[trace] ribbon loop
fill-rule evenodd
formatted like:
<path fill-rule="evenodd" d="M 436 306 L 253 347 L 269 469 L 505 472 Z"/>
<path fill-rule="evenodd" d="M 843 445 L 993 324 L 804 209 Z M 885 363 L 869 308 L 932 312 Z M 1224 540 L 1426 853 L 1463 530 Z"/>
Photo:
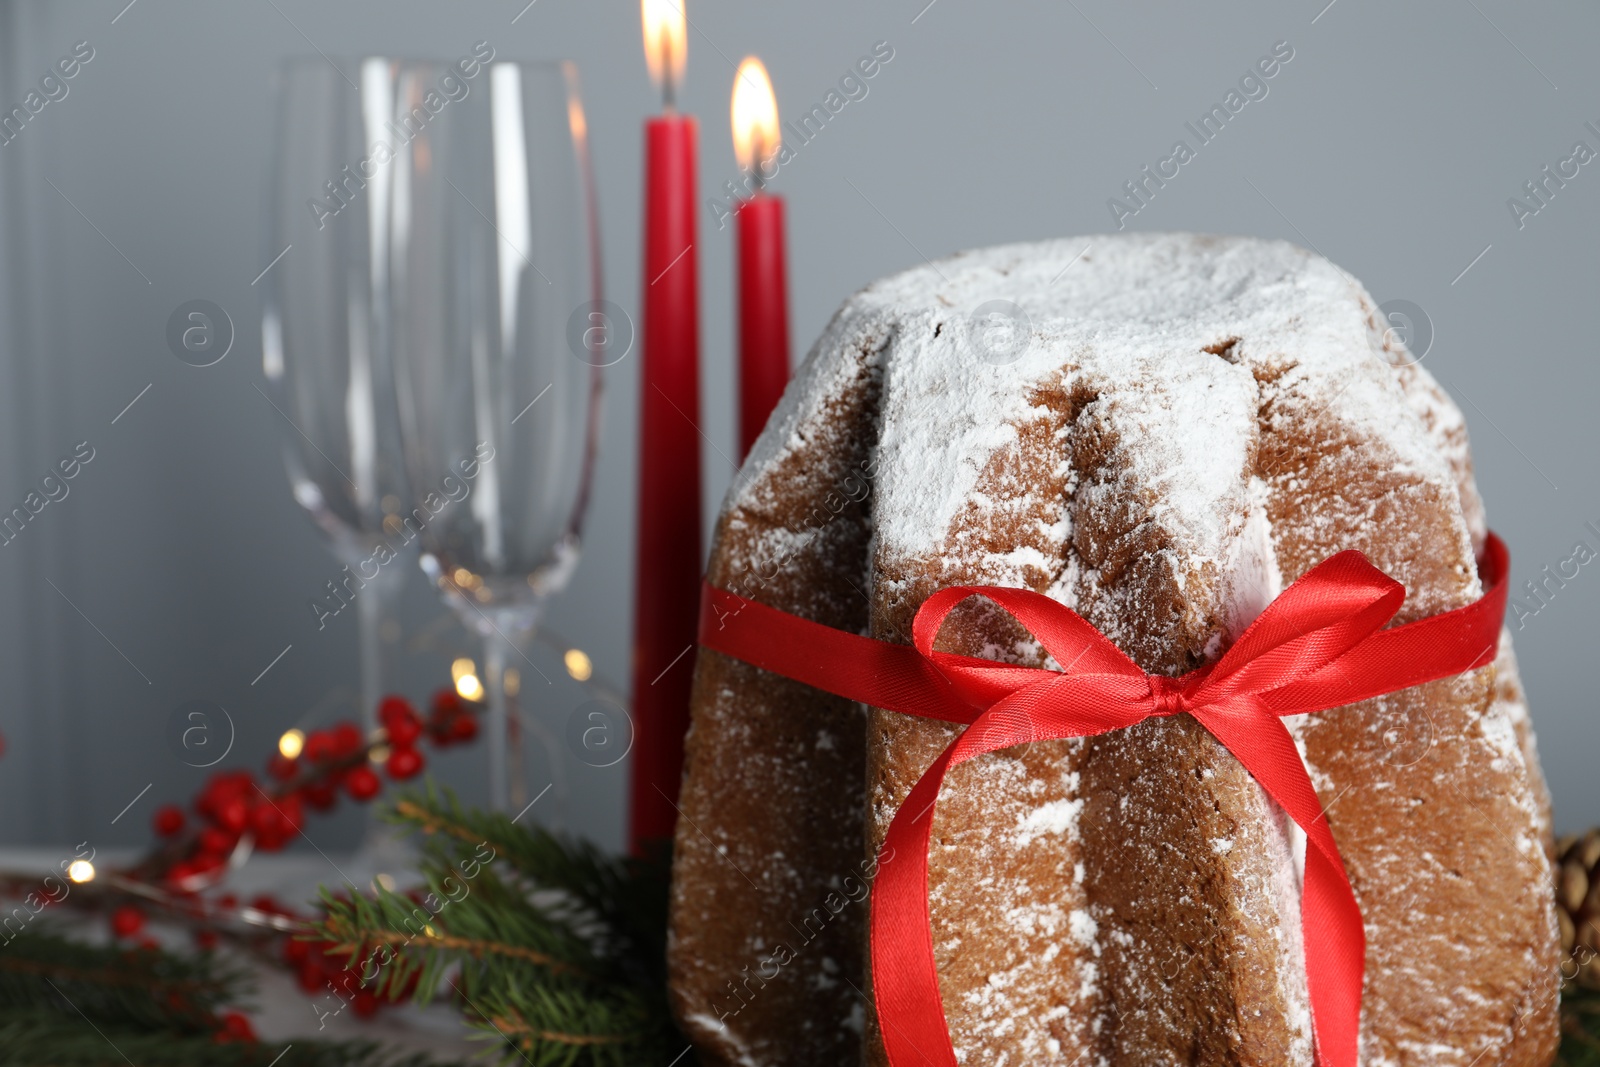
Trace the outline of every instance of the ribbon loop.
<path fill-rule="evenodd" d="M 1504 611 L 1509 560 L 1503 544 L 1491 533 L 1480 568 L 1486 594 L 1464 608 L 1385 630 L 1405 599 L 1405 589 L 1355 552 L 1341 552 L 1310 570 L 1273 601 L 1218 662 L 1176 678 L 1146 674 L 1099 631 L 1067 607 L 1031 590 L 957 586 L 930 595 L 913 619 L 913 647 L 891 645 L 803 620 L 707 585 L 701 620 L 701 645 L 831 693 L 886 709 L 968 726 L 923 773 L 892 820 L 883 844 L 870 907 L 873 989 L 884 1042 L 892 1067 L 929 1063 L 957 1067 L 940 996 L 927 903 L 929 840 L 940 788 L 948 769 L 984 754 L 1031 741 L 1089 736 L 1133 725 L 1147 718 L 1188 712 L 1249 771 L 1262 788 L 1306 833 L 1308 845 L 1301 911 L 1309 996 L 1319 1062 L 1326 1067 L 1356 1067 L 1365 940 L 1361 914 L 1322 805 L 1282 717 L 1326 710 L 1484 666 L 1494 659 Z M 984 597 L 1015 618 L 1052 657 L 1060 670 L 1029 668 L 935 650 L 938 634 L 955 606 L 972 597 Z"/>

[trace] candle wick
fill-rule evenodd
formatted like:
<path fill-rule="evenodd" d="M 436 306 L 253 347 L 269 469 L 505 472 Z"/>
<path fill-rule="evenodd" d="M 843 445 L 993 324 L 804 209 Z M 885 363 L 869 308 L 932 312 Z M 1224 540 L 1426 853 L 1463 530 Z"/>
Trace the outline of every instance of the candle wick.
<path fill-rule="evenodd" d="M 662 33 L 661 38 L 662 83 L 661 87 L 663 112 L 669 115 L 675 113 L 676 88 L 671 45 L 668 34 Z"/>
<path fill-rule="evenodd" d="M 752 164 L 749 171 L 752 188 L 752 196 L 760 194 L 764 190 L 766 183 L 762 170 L 764 143 L 759 130 L 752 133 Z"/>

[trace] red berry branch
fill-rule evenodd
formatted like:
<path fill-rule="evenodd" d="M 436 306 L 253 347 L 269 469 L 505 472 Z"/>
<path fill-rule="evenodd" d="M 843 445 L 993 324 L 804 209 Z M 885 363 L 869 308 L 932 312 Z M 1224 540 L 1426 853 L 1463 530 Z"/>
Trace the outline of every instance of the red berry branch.
<path fill-rule="evenodd" d="M 418 744 L 425 742 L 439 748 L 472 740 L 477 735 L 479 705 L 464 699 L 450 688 L 434 693 L 426 720 L 405 697 L 387 696 L 378 708 L 381 726 L 368 738 L 348 720 L 306 735 L 300 751 L 293 759 L 277 752 L 268 760 L 265 783 L 246 769 L 213 772 L 193 803 L 193 821 L 176 805 L 164 805 L 154 814 L 153 827 L 163 842 L 128 873 L 131 877 L 164 885 L 179 893 L 191 893 L 219 882 L 230 864 L 241 864 L 253 849 L 279 851 L 301 833 L 308 808 L 322 813 L 335 807 L 340 790 L 357 802 L 367 803 L 380 793 L 383 782 L 373 765 L 380 763 L 390 780 L 413 779 L 427 764 Z"/>
<path fill-rule="evenodd" d="M 324 951 L 323 943 L 302 939 L 320 923 L 316 915 L 298 915 L 269 896 L 258 896 L 243 908 L 232 894 L 200 894 L 221 882 L 230 868 L 241 865 L 255 849 L 279 851 L 301 833 L 308 811 L 331 811 L 342 792 L 358 803 L 370 802 L 382 791 L 384 777 L 399 782 L 416 777 L 426 767 L 425 745 L 440 749 L 475 739 L 481 707 L 449 688 L 433 693 L 426 718 L 405 697 L 387 696 L 377 709 L 381 726 L 367 737 L 349 720 L 308 733 L 294 758 L 274 752 L 263 779 L 245 769 L 218 770 L 209 777 L 187 811 L 172 803 L 158 808 L 151 820 L 158 844 L 130 869 L 101 871 L 62 902 L 66 906 L 107 913 L 113 938 L 139 946 L 156 947 L 146 931 L 146 912 L 152 908 L 190 925 L 200 950 L 214 949 L 223 936 L 261 959 L 287 965 L 307 994 L 333 993 L 358 1016 L 371 1016 L 380 1005 L 377 996 L 360 985 L 361 965 Z M 217 1040 L 254 1040 L 246 1018 L 234 1012 L 222 1017 Z M 37 879 L 0 876 L 0 891 L 28 892 Z M 411 991 L 402 989 L 389 999 L 404 999 Z"/>

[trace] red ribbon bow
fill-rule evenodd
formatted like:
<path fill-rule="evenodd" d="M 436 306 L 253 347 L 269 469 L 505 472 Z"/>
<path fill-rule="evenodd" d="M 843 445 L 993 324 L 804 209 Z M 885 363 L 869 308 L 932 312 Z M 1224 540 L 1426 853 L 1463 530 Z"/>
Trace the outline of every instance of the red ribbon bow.
<path fill-rule="evenodd" d="M 705 647 L 833 694 L 889 710 L 968 725 L 917 782 L 893 819 L 883 845 L 870 905 L 873 984 L 883 1039 L 892 1065 L 957 1065 L 940 999 L 927 902 L 929 837 L 939 788 L 949 768 L 985 753 L 1035 741 L 1096 735 L 1155 717 L 1188 712 L 1237 758 L 1306 834 L 1308 845 L 1301 906 L 1308 984 L 1319 1061 L 1327 1067 L 1356 1067 L 1365 945 L 1361 913 L 1319 800 L 1282 717 L 1336 708 L 1487 665 L 1497 653 L 1510 562 L 1504 544 L 1491 533 L 1479 568 L 1486 594 L 1463 608 L 1384 630 L 1405 599 L 1405 589 L 1354 551 L 1341 552 L 1313 568 L 1276 598 L 1219 661 L 1176 678 L 1147 675 L 1094 627 L 1057 601 L 1028 590 L 993 587 L 948 587 L 925 600 L 913 622 L 914 647 L 893 645 L 823 626 L 706 585 L 699 638 Z M 971 596 L 984 596 L 1015 616 L 1063 668 L 1038 670 L 933 650 L 935 639 L 950 610 Z"/>

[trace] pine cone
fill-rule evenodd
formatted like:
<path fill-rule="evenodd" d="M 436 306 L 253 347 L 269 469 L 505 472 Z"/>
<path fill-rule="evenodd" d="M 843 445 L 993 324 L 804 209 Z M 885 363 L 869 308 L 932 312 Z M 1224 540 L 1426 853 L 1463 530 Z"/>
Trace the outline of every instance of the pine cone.
<path fill-rule="evenodd" d="M 1591 989 L 1600 989 L 1600 915 L 1600 827 L 1579 836 L 1563 837 L 1557 844 L 1558 864 L 1555 869 L 1557 912 L 1563 950 L 1567 957 L 1562 969 L 1563 977 Z"/>

